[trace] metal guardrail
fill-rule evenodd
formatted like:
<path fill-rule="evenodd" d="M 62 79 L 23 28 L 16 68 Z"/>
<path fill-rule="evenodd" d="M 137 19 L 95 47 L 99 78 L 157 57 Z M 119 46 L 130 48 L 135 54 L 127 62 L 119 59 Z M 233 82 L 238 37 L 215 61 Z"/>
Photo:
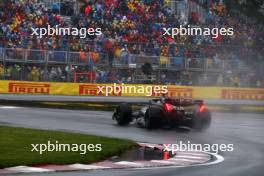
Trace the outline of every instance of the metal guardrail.
<path fill-rule="evenodd" d="M 80 52 L 69 52 L 68 55 L 68 62 L 71 64 L 78 64 L 83 65 L 81 64 L 86 64 L 88 59 L 90 59 L 87 57 L 89 57 L 86 53 L 80 54 Z"/>
<path fill-rule="evenodd" d="M 105 65 L 109 64 L 107 54 L 101 53 L 97 53 L 96 56 L 98 58 L 91 58 L 91 54 L 87 52 L 84 52 L 82 56 L 80 52 L 78 52 L 58 51 L 54 50 L 41 50 L 29 49 L 7 48 L 0 48 L 0 61 L 3 62 L 17 62 L 17 63 L 21 62 L 26 63 L 47 64 L 66 64 L 64 65 L 71 64 L 82 65 L 86 65 L 92 61 L 94 61 L 95 66 L 96 65 Z"/>
<path fill-rule="evenodd" d="M 0 79 L 11 80 L 17 80 L 69 82 L 73 81 L 73 70 L 80 72 L 94 71 L 95 73 L 100 73 L 100 71 L 108 71 L 108 68 L 113 67 L 110 71 L 120 71 L 120 75 L 129 68 L 132 68 L 131 73 L 133 75 L 127 77 L 125 76 L 121 78 L 125 80 L 124 81 L 136 83 L 169 83 L 190 84 L 187 80 L 192 79 L 191 84 L 204 85 L 222 85 L 229 86 L 234 84 L 230 78 L 224 76 L 225 73 L 230 73 L 230 71 L 234 73 L 243 71 L 249 73 L 247 66 L 238 59 L 226 59 L 215 57 L 194 57 L 172 56 L 168 57 L 162 56 L 134 55 L 130 54 L 122 55 L 118 58 L 114 57 L 110 59 L 108 53 L 88 52 L 83 53 L 77 52 L 47 50 L 41 50 L 0 48 L 0 69 L 2 69 L 2 74 L 0 75 Z M 153 70 L 152 77 L 142 77 L 142 65 L 146 63 L 146 62 L 151 63 Z M 94 82 L 113 82 L 116 78 L 115 76 L 111 76 L 103 78 L 100 74 L 98 74 Z M 242 86 L 253 86 L 254 83 L 249 83 L 244 80 L 240 82 Z M 87 82 L 86 76 L 82 76 L 79 82 Z M 39 75 L 37 75 L 32 71 L 35 66 Z M 194 77 L 189 78 L 190 74 Z M 136 76 L 141 74 L 141 76 Z"/>
<path fill-rule="evenodd" d="M 66 63 L 68 62 L 68 58 L 67 60 L 68 57 L 67 54 L 69 54 L 65 51 L 48 51 L 47 54 L 47 62 L 50 63 Z"/>
<path fill-rule="evenodd" d="M 120 58 L 115 58 L 109 59 L 108 53 L 77 52 L 46 50 L 21 49 L 19 48 L 0 48 L 0 61 L 3 62 L 25 63 L 46 64 L 62 64 L 67 65 L 71 64 L 76 65 L 86 65 L 101 66 L 103 67 L 111 65 L 115 67 L 136 68 L 140 68 L 145 63 L 150 63 L 154 68 L 163 69 L 180 70 L 199 71 L 220 72 L 226 69 L 232 68 L 239 69 L 247 70 L 247 65 L 243 64 L 235 60 L 225 60 L 206 58 L 202 57 L 194 58 L 186 58 L 182 56 L 167 57 L 163 56 L 151 56 L 145 55 L 125 54 L 120 56 Z"/>
<path fill-rule="evenodd" d="M 40 50 L 25 50 L 25 61 L 31 63 L 44 63 L 45 61 L 45 51 L 43 50 L 44 51 Z"/>
<path fill-rule="evenodd" d="M 25 60 L 25 50 L 21 49 L 4 49 L 4 61 L 11 61 L 20 62 L 24 62 Z"/>

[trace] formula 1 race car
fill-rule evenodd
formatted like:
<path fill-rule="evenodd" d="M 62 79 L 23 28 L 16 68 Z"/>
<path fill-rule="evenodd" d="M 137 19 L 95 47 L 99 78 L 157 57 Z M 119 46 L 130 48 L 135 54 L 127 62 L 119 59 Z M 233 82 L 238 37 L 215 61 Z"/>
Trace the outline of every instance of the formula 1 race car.
<path fill-rule="evenodd" d="M 210 125 L 211 121 L 211 114 L 209 110 L 205 106 L 202 100 L 183 99 L 167 98 L 159 98 L 150 100 L 148 104 L 144 105 L 138 109 L 132 111 L 132 105 L 125 103 L 118 106 L 115 110 L 112 117 L 116 121 L 118 125 L 123 126 L 127 125 L 134 120 L 136 121 L 136 124 L 147 129 L 151 129 L 160 127 L 164 126 L 168 127 L 184 127 L 193 128 L 199 130 L 205 129 Z"/>

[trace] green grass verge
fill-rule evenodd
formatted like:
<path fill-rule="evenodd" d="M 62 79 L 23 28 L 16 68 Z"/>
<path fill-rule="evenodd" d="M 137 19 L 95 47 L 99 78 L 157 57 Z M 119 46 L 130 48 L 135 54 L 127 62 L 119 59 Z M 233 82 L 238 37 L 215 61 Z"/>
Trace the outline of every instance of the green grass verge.
<path fill-rule="evenodd" d="M 129 140 L 124 140 L 112 138 L 96 136 L 62 132 L 54 131 L 38 130 L 12 127 L 0 126 L 0 168 L 4 168 L 13 166 L 24 165 L 33 166 L 31 165 L 55 164 L 90 163 L 106 159 L 112 156 L 120 154 L 128 149 L 132 148 L 137 145 Z M 49 140 L 52 144 L 56 144 L 56 141 L 61 144 L 101 144 L 102 151 L 87 151 L 86 154 L 81 154 L 80 155 L 81 151 L 76 152 L 71 151 L 57 152 L 56 151 L 50 152 L 43 152 L 43 154 L 38 154 L 40 153 L 32 150 L 31 144 L 47 144 Z"/>

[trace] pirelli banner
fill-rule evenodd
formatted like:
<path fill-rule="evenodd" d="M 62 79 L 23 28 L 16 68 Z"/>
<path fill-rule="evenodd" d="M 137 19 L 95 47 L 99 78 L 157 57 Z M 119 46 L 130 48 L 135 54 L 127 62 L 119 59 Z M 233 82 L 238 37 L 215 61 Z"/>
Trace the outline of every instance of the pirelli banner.
<path fill-rule="evenodd" d="M 167 94 L 169 96 L 183 98 L 210 99 L 218 99 L 241 100 L 264 100 L 264 89 L 243 88 L 217 87 L 196 87 L 186 86 L 164 85 L 148 85 L 116 84 L 101 84 L 79 83 L 61 83 L 39 82 L 32 82 L 10 81 L 0 81 L 0 94 L 21 94 L 56 95 L 67 95 L 90 96 L 135 96 L 144 97 L 142 96 L 150 97 L 159 96 L 163 94 Z"/>

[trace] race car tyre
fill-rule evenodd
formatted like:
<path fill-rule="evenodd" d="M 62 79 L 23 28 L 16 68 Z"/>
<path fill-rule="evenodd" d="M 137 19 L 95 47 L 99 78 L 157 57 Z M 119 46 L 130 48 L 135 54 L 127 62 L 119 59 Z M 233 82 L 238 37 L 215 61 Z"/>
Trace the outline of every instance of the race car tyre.
<path fill-rule="evenodd" d="M 113 119 L 115 119 L 118 125 L 123 126 L 128 125 L 132 120 L 131 116 L 132 112 L 132 107 L 127 104 L 121 104 L 121 105 L 117 107 L 113 115 Z"/>
<path fill-rule="evenodd" d="M 197 113 L 196 114 L 193 119 L 193 128 L 199 131 L 205 130 L 206 129 L 210 126 L 211 122 L 211 114 L 209 110 L 207 108 L 204 112 L 200 113 L 201 112 Z"/>
<path fill-rule="evenodd" d="M 158 125 L 158 119 L 161 114 L 160 110 L 158 109 L 152 108 L 151 108 L 147 109 L 147 110 L 144 117 L 145 124 L 145 128 L 149 130 L 154 128 L 155 127 L 159 126 Z"/>

